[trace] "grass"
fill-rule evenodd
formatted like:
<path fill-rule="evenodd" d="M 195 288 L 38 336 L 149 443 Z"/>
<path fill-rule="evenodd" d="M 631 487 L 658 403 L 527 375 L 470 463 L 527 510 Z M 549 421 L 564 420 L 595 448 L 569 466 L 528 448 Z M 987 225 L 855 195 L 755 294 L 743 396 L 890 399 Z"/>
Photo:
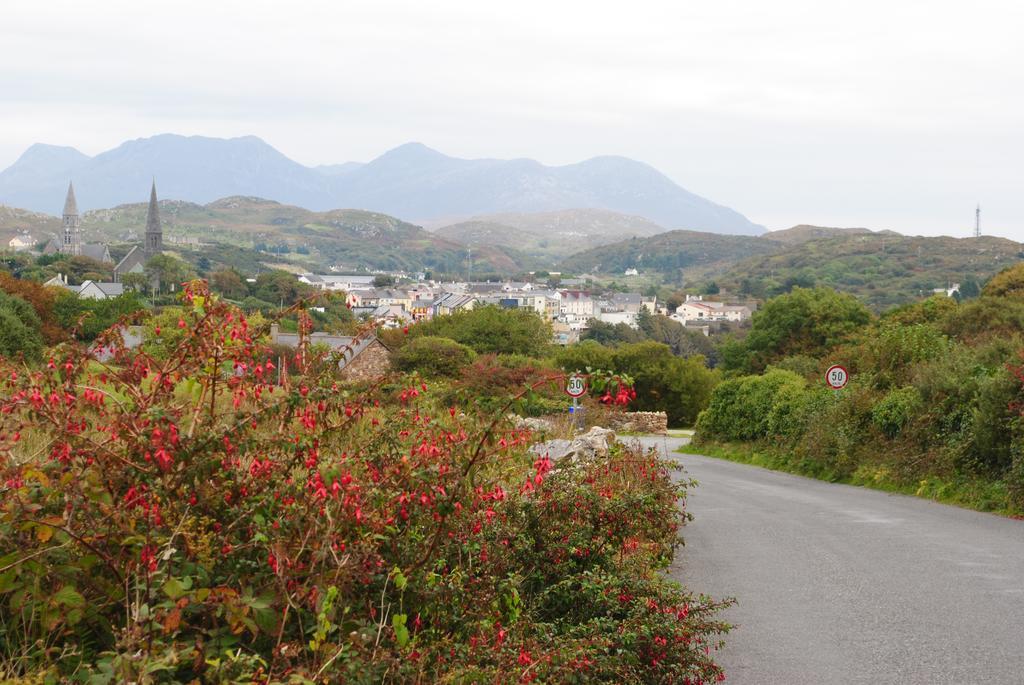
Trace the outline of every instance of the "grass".
<path fill-rule="evenodd" d="M 791 453 L 749 443 L 701 443 L 684 445 L 676 451 L 683 453 L 696 454 L 827 481 L 918 497 L 964 508 L 1016 518 L 1024 518 L 1024 512 L 1010 505 L 1008 489 L 1004 482 L 977 478 L 959 477 L 950 479 L 928 476 L 913 484 L 896 480 L 887 468 L 863 465 L 848 476 L 825 469 L 811 460 L 798 458 Z"/>

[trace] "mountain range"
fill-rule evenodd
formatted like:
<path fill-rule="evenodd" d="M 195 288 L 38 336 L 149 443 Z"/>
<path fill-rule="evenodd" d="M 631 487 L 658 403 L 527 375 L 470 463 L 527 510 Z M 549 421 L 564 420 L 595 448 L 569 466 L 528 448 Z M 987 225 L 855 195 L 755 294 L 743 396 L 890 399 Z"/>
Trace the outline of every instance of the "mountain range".
<path fill-rule="evenodd" d="M 292 160 L 254 135 L 229 139 L 165 134 L 130 141 L 92 157 L 71 148 L 35 143 L 11 166 L 0 173 L 0 203 L 55 215 L 60 210 L 69 178 L 74 180 L 80 208 L 91 209 L 115 206 L 144 200 L 150 182 L 155 176 L 161 197 L 203 204 L 228 196 L 261 197 L 318 211 L 347 207 L 388 214 L 413 223 L 440 225 L 488 214 L 550 212 L 571 209 L 603 209 L 640 217 L 669 229 L 685 229 L 734 234 L 759 235 L 765 230 L 739 213 L 687 191 L 650 165 L 623 157 L 604 156 L 565 166 L 546 166 L 532 159 L 458 159 L 416 143 L 404 144 L 366 163 L 349 162 L 310 168 Z"/>

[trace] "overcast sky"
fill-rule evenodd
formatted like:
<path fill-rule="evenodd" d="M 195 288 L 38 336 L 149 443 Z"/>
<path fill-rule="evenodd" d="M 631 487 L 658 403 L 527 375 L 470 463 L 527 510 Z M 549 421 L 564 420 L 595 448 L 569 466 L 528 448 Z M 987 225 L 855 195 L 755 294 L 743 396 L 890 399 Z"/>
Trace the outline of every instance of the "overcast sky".
<path fill-rule="evenodd" d="M 33 142 L 71 145 L 91 155 L 131 139 L 167 132 L 221 136 L 258 135 L 295 160 L 308 165 L 368 159 L 413 139 L 459 157 L 531 157 L 548 164 L 570 163 L 601 154 L 620 154 L 650 163 L 693 192 L 732 207 L 773 230 L 801 223 L 895 229 L 906 233 L 967 235 L 980 201 L 984 232 L 1024 240 L 1024 4 L 1017 0 L 772 0 L 630 2 L 333 0 L 328 2 L 191 0 L 157 1 L 4 0 L 0 16 L 0 169 L 10 164 Z"/>

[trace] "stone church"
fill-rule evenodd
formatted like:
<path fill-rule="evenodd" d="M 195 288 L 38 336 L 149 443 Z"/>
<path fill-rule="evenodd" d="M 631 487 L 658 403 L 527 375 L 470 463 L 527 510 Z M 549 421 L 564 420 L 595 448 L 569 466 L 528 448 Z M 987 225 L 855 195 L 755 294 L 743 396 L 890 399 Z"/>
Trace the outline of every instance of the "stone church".
<path fill-rule="evenodd" d="M 105 263 L 113 263 L 107 245 L 95 243 L 83 244 L 82 239 L 81 221 L 74 192 L 73 183 L 69 183 L 62 216 L 62 232 L 59 238 L 52 239 L 43 249 L 43 254 L 63 253 L 73 256 L 84 256 Z"/>
<path fill-rule="evenodd" d="M 114 281 L 119 283 L 124 275 L 132 273 L 143 273 L 145 265 L 149 259 L 163 253 L 163 239 L 155 183 L 155 179 L 152 186 L 147 215 L 144 242 L 142 246 L 135 245 L 114 268 Z"/>
<path fill-rule="evenodd" d="M 84 256 L 106 263 L 113 263 L 108 247 L 103 244 L 94 243 L 82 244 L 81 218 L 78 211 L 73 183 L 69 183 L 62 219 L 62 233 L 59 239 L 52 239 L 43 250 L 44 254 L 62 253 L 74 256 Z M 130 273 L 143 273 L 145 265 L 150 258 L 163 253 L 163 237 L 155 185 L 154 181 L 151 190 L 146 222 L 144 245 L 135 245 L 113 268 L 113 282 L 120 282 L 123 276 Z"/>

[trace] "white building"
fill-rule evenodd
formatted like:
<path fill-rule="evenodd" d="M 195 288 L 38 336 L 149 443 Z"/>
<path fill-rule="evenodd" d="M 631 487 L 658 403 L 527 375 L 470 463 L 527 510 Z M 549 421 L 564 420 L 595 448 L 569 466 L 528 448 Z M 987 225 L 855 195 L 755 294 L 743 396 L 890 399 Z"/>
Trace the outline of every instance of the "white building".
<path fill-rule="evenodd" d="M 564 316 L 586 320 L 595 316 L 595 304 L 593 299 L 589 293 L 582 291 L 570 290 L 560 291 L 560 313 Z"/>
<path fill-rule="evenodd" d="M 750 308 L 744 305 L 729 305 L 721 302 L 705 301 L 699 296 L 687 296 L 687 301 L 677 307 L 673 318 L 684 323 L 691 322 L 715 321 L 741 322 L 750 319 L 752 312 Z"/>

